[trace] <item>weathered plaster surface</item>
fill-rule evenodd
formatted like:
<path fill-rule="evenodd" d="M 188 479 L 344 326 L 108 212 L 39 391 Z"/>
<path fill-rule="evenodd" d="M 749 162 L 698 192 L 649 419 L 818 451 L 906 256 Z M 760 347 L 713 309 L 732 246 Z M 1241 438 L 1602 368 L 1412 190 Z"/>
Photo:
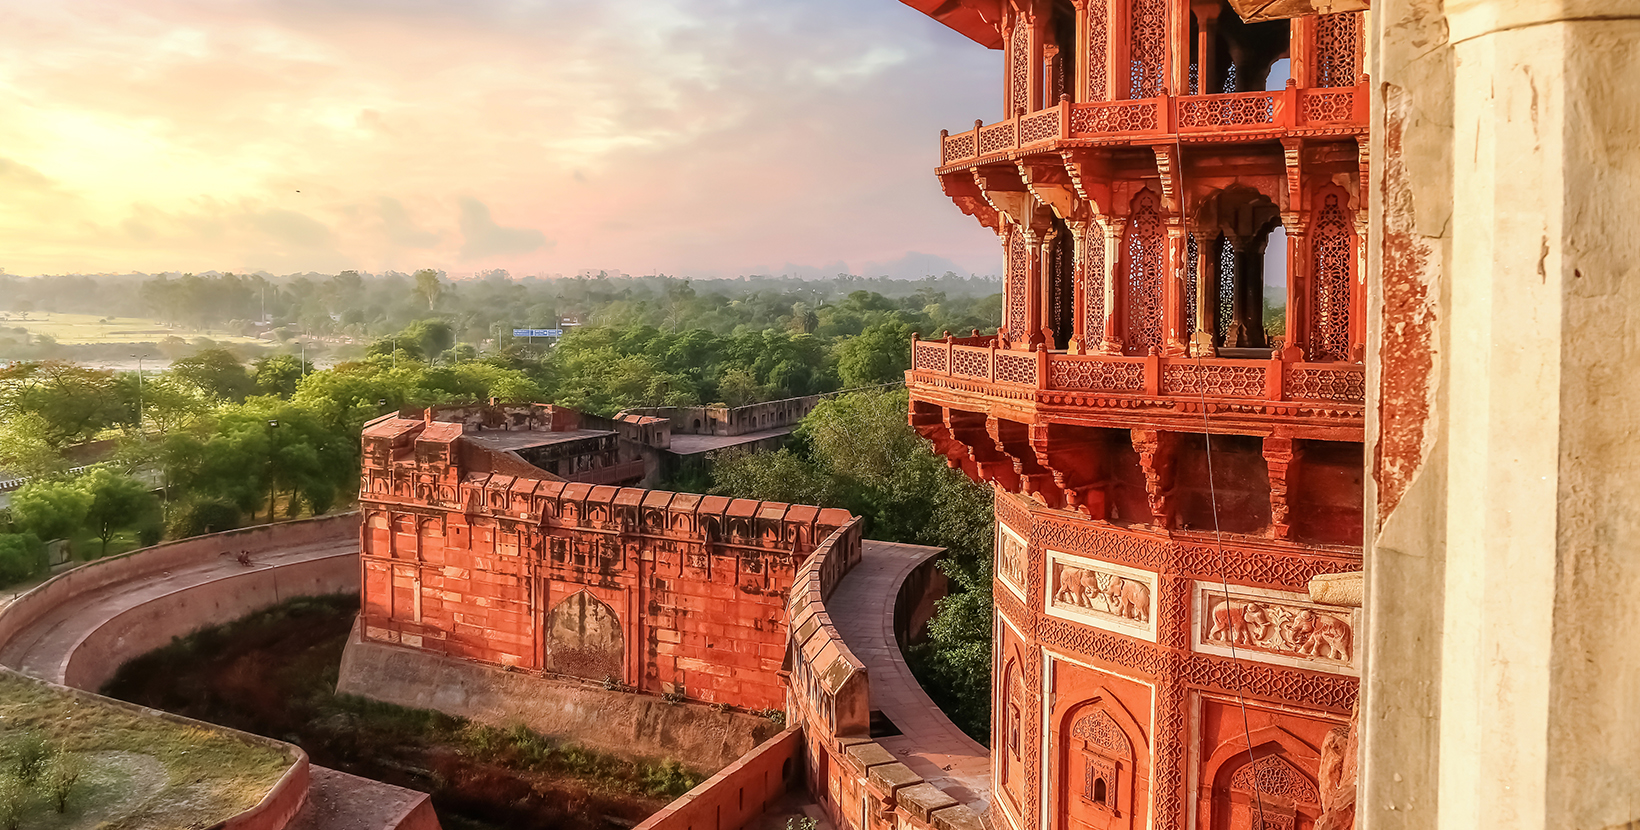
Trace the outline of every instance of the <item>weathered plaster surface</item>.
<path fill-rule="evenodd" d="M 1603 828 L 1629 826 L 1640 817 L 1640 649 L 1639 517 L 1627 502 L 1640 468 L 1637 426 L 1640 283 L 1628 219 L 1640 204 L 1640 3 L 1385 0 L 1375 6 L 1374 178 L 1381 195 L 1371 248 L 1371 368 L 1372 526 L 1360 826 L 1366 828 Z"/>

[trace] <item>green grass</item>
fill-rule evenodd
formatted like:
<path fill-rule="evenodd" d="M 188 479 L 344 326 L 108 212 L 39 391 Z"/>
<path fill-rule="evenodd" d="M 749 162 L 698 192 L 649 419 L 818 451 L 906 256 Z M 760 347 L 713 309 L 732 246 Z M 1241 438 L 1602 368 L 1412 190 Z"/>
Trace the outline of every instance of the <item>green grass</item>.
<path fill-rule="evenodd" d="M 0 320 L 0 327 L 12 328 L 19 327 L 27 329 L 31 335 L 48 335 L 64 345 L 142 342 L 157 342 L 173 336 L 189 339 L 199 336 L 206 336 L 221 343 L 265 343 L 256 338 L 242 336 L 219 330 L 196 330 L 183 327 L 171 328 L 154 319 L 131 317 L 100 317 L 96 315 L 31 312 L 26 320 L 14 312 Z"/>
<path fill-rule="evenodd" d="M 190 726 L 62 692 L 43 683 L 7 671 L 0 674 L 0 774 L 16 777 L 20 763 L 42 745 L 54 753 L 69 753 L 82 760 L 86 782 L 83 792 L 70 800 L 73 810 L 59 821 L 38 794 L 25 815 L 40 819 L 24 825 L 72 827 L 80 813 L 96 814 L 98 805 L 85 795 L 99 792 L 97 781 L 112 780 L 116 790 L 120 776 L 131 777 L 129 759 L 147 756 L 165 773 L 137 786 L 155 790 L 137 801 L 122 815 L 96 817 L 97 826 L 115 830 L 142 828 L 207 826 L 255 806 L 287 770 L 293 759 L 278 748 L 252 743 L 224 731 Z"/>

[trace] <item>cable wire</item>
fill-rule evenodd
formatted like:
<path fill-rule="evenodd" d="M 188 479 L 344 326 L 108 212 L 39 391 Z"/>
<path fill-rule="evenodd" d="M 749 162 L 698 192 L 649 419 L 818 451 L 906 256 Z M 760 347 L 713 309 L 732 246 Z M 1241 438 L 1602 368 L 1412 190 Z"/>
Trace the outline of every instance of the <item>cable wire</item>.
<path fill-rule="evenodd" d="M 1224 610 L 1227 625 L 1230 624 L 1231 604 L 1222 536 L 1213 470 L 1209 413 L 1205 392 L 1206 382 L 1201 382 L 1198 387 L 1204 427 L 1204 443 L 1211 511 L 1213 519 L 1215 547 L 1218 555 L 1221 586 L 1225 601 Z M 1242 692 L 1244 681 L 1241 662 L 1235 647 L 1235 629 L 1231 628 L 1225 633 L 1232 663 L 1235 667 L 1236 679 L 1236 695 L 1240 709 L 1249 765 L 1253 764 L 1250 724 L 1245 698 Z M 1252 768 L 1250 775 L 1258 819 L 1258 827 L 1263 829 L 1266 825 L 1256 768 Z M 1200 353 L 1195 355 L 1199 379 L 1205 379 L 1205 369 Z"/>

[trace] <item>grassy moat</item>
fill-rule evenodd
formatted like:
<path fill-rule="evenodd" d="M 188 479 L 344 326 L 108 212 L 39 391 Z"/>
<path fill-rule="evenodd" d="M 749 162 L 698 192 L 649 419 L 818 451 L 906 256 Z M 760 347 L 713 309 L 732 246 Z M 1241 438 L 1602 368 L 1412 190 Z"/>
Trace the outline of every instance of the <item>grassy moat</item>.
<path fill-rule="evenodd" d="M 435 713 L 387 705 L 335 693 L 341 655 L 358 606 L 356 596 L 297 599 L 221 627 L 203 630 L 124 666 L 103 692 L 117 698 L 297 744 L 306 750 L 315 764 L 430 793 L 441 822 L 447 830 L 490 828 L 549 828 L 573 830 L 632 826 L 705 778 L 673 761 L 652 764 L 624 760 L 553 742 L 520 727 L 498 729 Z"/>

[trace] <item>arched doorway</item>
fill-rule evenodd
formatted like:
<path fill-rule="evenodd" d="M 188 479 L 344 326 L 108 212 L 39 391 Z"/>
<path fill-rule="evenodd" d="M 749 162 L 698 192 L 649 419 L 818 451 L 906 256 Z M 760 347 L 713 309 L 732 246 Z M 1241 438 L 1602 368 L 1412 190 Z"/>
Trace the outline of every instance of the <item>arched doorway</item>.
<path fill-rule="evenodd" d="M 581 591 L 560 602 L 546 617 L 546 668 L 551 671 L 594 680 L 614 679 L 625 682 L 624 639 L 619 619 L 611 607 L 585 591 Z"/>

